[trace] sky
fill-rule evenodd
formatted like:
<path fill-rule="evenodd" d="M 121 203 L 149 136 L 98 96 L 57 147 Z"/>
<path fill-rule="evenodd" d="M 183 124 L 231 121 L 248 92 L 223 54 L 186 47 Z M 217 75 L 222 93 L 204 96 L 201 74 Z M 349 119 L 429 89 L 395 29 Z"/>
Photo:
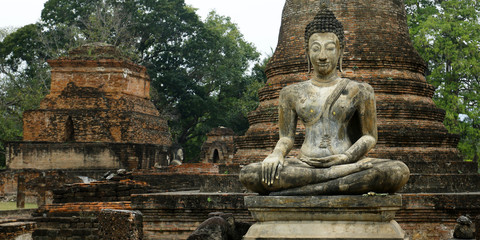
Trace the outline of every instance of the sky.
<path fill-rule="evenodd" d="M 185 0 L 186 4 L 190 5 L 197 9 L 198 15 L 204 19 L 210 11 L 215 10 L 217 14 L 230 17 L 232 22 L 236 23 L 247 41 L 252 43 L 256 46 L 258 51 L 264 56 L 271 55 L 276 48 L 281 20 L 281 13 L 286 0 L 244 0 L 240 1 L 226 0 Z M 39 21 L 43 4 L 48 0 L 0 0 L 0 27 L 19 27 Z"/>

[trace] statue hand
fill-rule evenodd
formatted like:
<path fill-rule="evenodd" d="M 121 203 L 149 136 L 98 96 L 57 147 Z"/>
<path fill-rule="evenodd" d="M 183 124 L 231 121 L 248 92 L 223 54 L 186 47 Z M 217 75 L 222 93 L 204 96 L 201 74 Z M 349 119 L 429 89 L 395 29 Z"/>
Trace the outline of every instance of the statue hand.
<path fill-rule="evenodd" d="M 368 169 L 373 167 L 373 164 L 369 162 L 357 162 L 356 164 L 358 168 L 362 169 L 363 170 Z"/>
<path fill-rule="evenodd" d="M 281 170 L 283 167 L 283 163 L 284 161 L 283 156 L 275 155 L 276 154 L 271 154 L 267 156 L 267 157 L 262 163 L 262 182 L 268 185 L 272 185 L 273 184 L 275 180 L 279 178 L 279 174 Z"/>
<path fill-rule="evenodd" d="M 343 154 L 336 154 L 338 155 L 333 155 L 317 159 L 313 160 L 307 161 L 308 164 L 315 167 L 320 167 L 325 168 L 337 165 L 345 164 L 349 163 L 349 160 L 347 155 Z"/>

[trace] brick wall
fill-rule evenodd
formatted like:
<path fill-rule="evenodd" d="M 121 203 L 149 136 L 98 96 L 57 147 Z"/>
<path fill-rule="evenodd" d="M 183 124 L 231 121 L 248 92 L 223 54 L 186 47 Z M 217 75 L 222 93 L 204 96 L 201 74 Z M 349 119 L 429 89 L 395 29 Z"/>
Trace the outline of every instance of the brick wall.
<path fill-rule="evenodd" d="M 144 235 L 146 239 L 185 239 L 204 221 L 209 218 L 208 213 L 215 212 L 232 213 L 237 222 L 252 222 L 253 220 L 243 204 L 243 199 L 246 194 L 230 193 L 167 193 L 163 194 L 152 194 L 134 195 L 132 199 L 132 208 L 141 211 L 144 216 Z"/>
<path fill-rule="evenodd" d="M 78 176 L 83 176 L 93 178 L 99 178 L 104 174 L 106 170 L 92 170 L 87 172 L 82 170 L 76 171 L 66 171 L 58 170 L 60 171 L 50 170 L 45 171 L 37 170 L 30 170 L 27 169 L 23 170 L 7 170 L 0 172 L 0 195 L 5 196 L 17 196 L 18 177 L 21 176 L 24 180 L 25 190 L 24 188 L 25 200 L 29 203 L 51 203 L 53 200 L 52 190 L 60 187 L 64 184 L 73 183 L 79 183 L 83 181 Z"/>
<path fill-rule="evenodd" d="M 231 129 L 223 127 L 219 127 L 211 130 L 207 135 L 206 141 L 202 144 L 201 155 L 201 161 L 205 163 L 232 163 L 233 157 L 235 153 L 236 149 L 235 145 L 234 140 L 235 133 Z"/>
<path fill-rule="evenodd" d="M 112 59 L 76 59 L 74 55 L 66 58 L 48 61 L 52 69 L 51 92 L 42 101 L 38 110 L 27 111 L 24 116 L 24 141 L 36 141 L 59 142 L 71 141 L 80 142 L 113 142 L 144 143 L 164 145 L 171 145 L 170 137 L 166 120 L 160 117 L 160 113 L 149 99 L 150 80 L 144 67 L 132 63 L 124 60 Z"/>
<path fill-rule="evenodd" d="M 139 240 L 143 239 L 143 216 L 141 212 L 137 211 L 117 210 L 105 209 L 100 212 L 98 219 L 99 223 L 99 238 L 105 240 L 116 240 L 120 239 L 125 240 Z"/>
<path fill-rule="evenodd" d="M 243 192 L 247 190 L 241 185 L 238 177 L 239 165 L 223 165 L 199 163 L 197 164 L 185 164 L 178 166 L 170 166 L 167 168 L 163 169 L 163 172 L 143 170 L 132 172 L 132 176 L 127 177 L 133 180 L 145 182 L 155 191 L 160 192 L 189 191 L 198 190 L 202 192 Z"/>
<path fill-rule="evenodd" d="M 131 194 L 137 194 L 146 193 L 151 191 L 151 187 L 144 182 L 140 182 L 127 179 L 124 180 L 116 181 L 105 181 L 95 182 L 87 184 L 83 183 L 65 185 L 53 191 L 53 203 L 89 202 L 106 202 L 129 201 L 131 200 Z"/>
<path fill-rule="evenodd" d="M 27 236 L 28 236 L 33 232 L 36 227 L 36 223 L 34 222 L 0 222 L 0 239 L 6 239 L 4 240 L 11 239 L 28 239 Z"/>
<path fill-rule="evenodd" d="M 68 184 L 58 188 L 53 191 L 53 203 L 41 206 L 33 215 L 38 225 L 37 229 L 32 234 L 34 240 L 73 239 L 101 239 L 102 234 L 110 231 L 113 226 L 119 227 L 122 223 L 125 224 L 132 223 L 123 221 L 123 217 L 116 218 L 117 222 L 113 221 L 111 226 L 105 223 L 107 216 L 100 213 L 105 209 L 116 210 L 131 210 L 130 202 L 132 194 L 137 194 L 150 192 L 153 189 L 144 182 L 135 181 L 128 179 L 119 179 L 114 181 L 106 181 L 94 182 L 87 184 L 82 183 Z M 138 225 L 138 218 L 134 225 L 139 228 L 142 224 Z M 103 221 L 103 225 L 99 222 Z"/>
<path fill-rule="evenodd" d="M 120 180 L 87 184 L 73 184 L 55 192 L 56 203 L 43 206 L 36 214 L 40 229 L 34 233 L 44 237 L 49 234 L 89 234 L 97 231 L 96 225 L 98 217 L 98 212 L 102 209 L 121 209 L 141 211 L 143 215 L 144 237 L 148 239 L 184 239 L 196 229 L 200 223 L 207 219 L 209 213 L 214 212 L 232 213 L 238 222 L 252 222 L 251 217 L 243 202 L 243 197 L 247 195 L 242 193 L 219 193 L 218 190 L 238 182 L 238 176 L 234 174 L 223 174 L 203 173 L 187 174 L 189 168 L 180 168 L 184 173 L 166 172 L 138 171 L 127 175 L 124 180 Z M 468 214 L 473 217 L 480 214 L 480 193 L 426 193 L 422 194 L 402 194 L 403 208 L 397 212 L 396 219 L 412 240 L 441 240 L 451 238 L 456 220 L 460 215 Z M 61 219 L 70 224 L 81 222 L 89 226 L 85 231 L 81 229 L 82 224 L 78 225 L 62 225 Z M 199 168 L 192 168 L 194 172 L 203 169 L 208 172 L 212 165 L 199 164 Z M 164 191 L 197 190 L 204 188 L 204 192 L 193 191 L 175 192 Z M 111 201 L 128 200 L 124 202 L 113 202 Z M 66 230 L 69 228 L 77 229 L 74 231 Z M 239 192 L 243 190 L 227 190 Z"/>
<path fill-rule="evenodd" d="M 162 165 L 167 165 L 166 157 L 168 153 L 168 147 L 159 145 L 147 144 L 115 143 L 104 143 L 100 142 L 84 143 L 74 143 L 76 142 L 62 143 L 32 142 L 10 142 L 7 147 L 7 165 L 9 169 L 38 169 L 42 170 L 59 169 L 69 170 L 90 169 L 118 169 L 120 168 L 131 169 L 152 168 L 155 164 Z"/>
<path fill-rule="evenodd" d="M 45 240 L 68 239 L 66 240 L 82 239 L 91 240 L 100 239 L 99 234 L 99 229 L 98 214 L 104 209 L 108 209 L 131 210 L 130 202 L 77 202 L 75 203 L 66 203 L 45 205 L 39 208 L 36 213 L 33 214 L 35 222 L 37 222 L 37 229 L 33 232 L 32 236 L 34 240 Z"/>
<path fill-rule="evenodd" d="M 108 142 L 153 144 L 168 145 L 171 143 L 167 139 L 169 135 L 167 123 L 156 116 L 136 112 L 100 109 L 88 110 L 83 109 L 69 110 L 62 109 L 58 110 L 43 109 L 27 111 L 24 114 L 24 132 L 25 130 L 24 141 L 53 142 Z M 120 101 L 107 103 L 108 105 L 129 104 L 133 104 L 128 102 Z M 71 100 L 78 104 L 81 100 Z M 91 101 L 97 101 L 95 98 Z"/>
<path fill-rule="evenodd" d="M 449 193 L 426 194 L 402 194 L 403 207 L 396 215 L 396 219 L 412 240 L 443 240 L 453 238 L 453 231 L 456 224 L 456 220 L 459 216 L 467 214 L 474 218 L 480 214 L 480 193 Z"/>
<path fill-rule="evenodd" d="M 243 198 L 246 194 L 196 193 L 164 193 L 160 194 L 148 194 L 134 195 L 132 199 L 132 208 L 141 211 L 144 215 L 144 231 L 146 239 L 185 239 L 200 223 L 208 218 L 208 213 L 217 211 L 231 213 L 239 222 L 252 222 L 249 212 L 243 204 Z M 480 193 L 466 193 L 462 194 L 406 194 L 402 195 L 403 208 L 397 212 L 395 220 L 401 225 L 411 240 L 444 240 L 452 237 L 457 218 L 462 215 L 468 214 L 473 217 L 480 214 Z"/>

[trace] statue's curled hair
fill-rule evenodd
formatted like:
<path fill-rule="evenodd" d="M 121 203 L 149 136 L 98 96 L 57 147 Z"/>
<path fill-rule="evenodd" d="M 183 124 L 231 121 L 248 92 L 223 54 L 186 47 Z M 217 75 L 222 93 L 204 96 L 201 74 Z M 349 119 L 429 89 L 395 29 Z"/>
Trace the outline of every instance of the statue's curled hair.
<path fill-rule="evenodd" d="M 339 38 L 341 48 L 344 48 L 345 42 L 344 31 L 342 23 L 336 18 L 333 12 L 326 7 L 322 7 L 322 9 L 318 12 L 313 21 L 309 23 L 306 27 L 305 32 L 305 42 L 307 50 L 308 48 L 308 42 L 311 36 L 316 33 L 323 33 L 330 32 L 335 34 Z"/>
<path fill-rule="evenodd" d="M 306 52 L 308 64 L 308 71 L 311 72 L 311 63 L 310 59 L 308 55 L 308 43 L 311 36 L 316 33 L 329 33 L 329 32 L 333 33 L 338 37 L 340 44 L 340 48 L 344 50 L 345 44 L 345 40 L 344 31 L 342 23 L 338 20 L 332 11 L 328 9 L 328 8 L 325 4 L 314 18 L 314 20 L 307 25 L 305 31 L 305 40 Z M 338 69 L 343 73 L 342 66 L 342 62 L 344 61 L 340 57 L 338 65 Z"/>

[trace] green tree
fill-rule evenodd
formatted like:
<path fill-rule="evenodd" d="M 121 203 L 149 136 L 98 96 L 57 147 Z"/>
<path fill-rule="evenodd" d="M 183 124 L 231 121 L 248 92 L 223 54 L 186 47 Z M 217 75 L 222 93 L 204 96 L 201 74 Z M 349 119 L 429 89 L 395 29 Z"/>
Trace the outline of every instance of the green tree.
<path fill-rule="evenodd" d="M 15 72 L 20 69 L 25 78 L 31 81 L 38 78 L 38 74 L 48 76 L 48 67 L 44 60 L 63 55 L 71 49 L 84 43 L 101 41 L 117 46 L 135 61 L 147 67 L 153 86 L 152 99 L 164 116 L 168 116 L 174 142 L 185 147 L 186 160 L 194 160 L 198 154 L 206 132 L 219 125 L 231 127 L 239 133 L 247 128 L 246 115 L 256 105 L 256 98 L 251 89 L 258 88 L 260 81 L 249 73 L 249 66 L 258 60 L 259 55 L 253 45 L 245 41 L 237 26 L 227 17 L 220 16 L 212 12 L 203 23 L 192 8 L 185 5 L 184 0 L 48 0 L 42 12 L 42 22 L 28 27 L 30 31 L 24 33 L 27 44 L 15 46 L 13 41 L 3 41 L 0 45 L 0 57 L 8 57 L 7 61 L 0 63 Z M 26 57 L 34 58 L 42 68 L 35 71 L 29 71 L 31 62 Z M 6 37 L 21 35 L 26 29 L 22 28 Z M 27 66 L 23 70 L 20 66 Z M 13 81 L 7 78 L 7 82 Z"/>
<path fill-rule="evenodd" d="M 40 101 L 46 93 L 48 89 L 49 77 L 44 59 L 44 52 L 38 36 L 38 26 L 34 24 L 25 26 L 14 31 L 13 29 L 4 29 L 1 31 L 0 54 L 0 151 L 0 166 L 5 166 L 5 142 L 15 140 L 21 140 L 22 132 L 22 113 L 26 110 L 37 108 Z"/>
<path fill-rule="evenodd" d="M 211 12 L 205 21 L 204 28 L 197 32 L 197 38 L 192 38 L 187 40 L 181 54 L 186 61 L 188 67 L 180 70 L 180 72 L 176 70 L 161 80 L 153 82 L 153 86 L 158 90 L 160 96 L 168 96 L 175 100 L 162 99 L 161 106 L 170 106 L 170 112 L 174 117 L 170 124 L 172 132 L 179 144 L 185 146 L 185 153 L 186 159 L 196 159 L 199 153 L 201 145 L 205 139 L 205 135 L 210 129 L 220 126 L 232 127 L 237 132 L 249 127 L 246 123 L 246 111 L 238 111 L 248 105 L 251 111 L 251 102 L 246 93 L 247 89 L 252 83 L 252 78 L 246 74 L 251 62 L 257 59 L 259 55 L 251 44 L 244 40 L 236 25 L 227 17 L 223 17 Z M 243 121 L 240 125 L 237 121 Z"/>
<path fill-rule="evenodd" d="M 416 49 L 428 64 L 427 81 L 437 88 L 433 99 L 437 105 L 446 111 L 445 124 L 448 130 L 461 135 L 461 140 L 458 146 L 466 160 L 478 161 L 480 154 L 480 61 L 480 1 L 474 0 L 407 0 L 408 24 L 410 28 L 410 33 Z"/>
<path fill-rule="evenodd" d="M 233 129 L 237 135 L 243 135 L 249 127 L 247 116 L 250 112 L 256 109 L 259 103 L 258 94 L 259 89 L 264 86 L 267 80 L 265 72 L 266 66 L 269 60 L 269 56 L 254 65 L 249 76 L 243 78 L 241 82 L 233 85 L 229 85 L 227 89 L 219 97 L 222 103 L 223 109 L 221 114 L 224 115 L 223 122 L 219 122 L 216 126 L 227 126 Z"/>

